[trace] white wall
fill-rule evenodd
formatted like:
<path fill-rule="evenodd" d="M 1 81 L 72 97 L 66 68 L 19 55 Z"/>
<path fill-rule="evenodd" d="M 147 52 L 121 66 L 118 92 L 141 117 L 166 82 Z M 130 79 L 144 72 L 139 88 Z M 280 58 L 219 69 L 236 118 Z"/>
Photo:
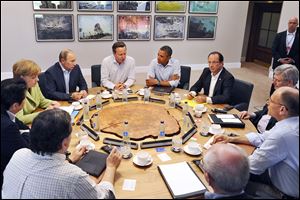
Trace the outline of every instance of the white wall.
<path fill-rule="evenodd" d="M 291 17 L 295 16 L 299 18 L 299 1 L 284 1 L 282 7 L 279 23 L 278 28 L 278 32 L 281 32 L 287 30 L 288 25 L 288 21 Z"/>
<path fill-rule="evenodd" d="M 59 52 L 63 48 L 71 48 L 77 55 L 77 61 L 84 70 L 84 74 L 90 74 L 89 68 L 92 64 L 101 63 L 102 59 L 111 53 L 111 46 L 116 40 L 116 22 L 115 22 L 114 41 L 88 42 L 78 42 L 77 31 L 77 14 L 88 13 L 86 12 L 78 12 L 76 2 L 73 11 L 45 11 L 42 13 L 70 13 L 74 14 L 74 25 L 75 41 L 71 42 L 36 42 L 33 17 L 33 13 L 39 13 L 33 10 L 32 1 L 27 2 L 17 1 L 11 2 L 1 1 L 1 79 L 11 76 L 11 66 L 18 60 L 22 58 L 31 59 L 35 61 L 41 66 L 42 70 L 46 69 L 57 61 Z M 241 54 L 248 7 L 248 1 L 244 2 L 238 1 L 233 2 L 229 1 L 220 1 L 217 16 L 218 16 L 216 34 L 216 40 L 196 40 L 170 41 L 153 41 L 153 34 L 154 14 L 163 15 L 166 13 L 155 13 L 154 9 L 154 0 L 152 3 L 152 16 L 151 41 L 127 41 L 128 50 L 128 54 L 136 59 L 137 72 L 143 72 L 147 70 L 147 66 L 156 55 L 159 48 L 163 45 L 168 45 L 172 47 L 174 53 L 173 57 L 179 59 L 182 64 L 188 64 L 192 66 L 193 70 L 202 68 L 206 65 L 208 53 L 212 51 L 217 50 L 224 54 L 226 67 L 240 67 Z M 115 21 L 117 14 L 116 3 L 114 3 L 114 9 Z M 98 14 L 94 12 L 87 12 L 90 14 Z M 188 16 L 188 10 L 185 15 Z"/>

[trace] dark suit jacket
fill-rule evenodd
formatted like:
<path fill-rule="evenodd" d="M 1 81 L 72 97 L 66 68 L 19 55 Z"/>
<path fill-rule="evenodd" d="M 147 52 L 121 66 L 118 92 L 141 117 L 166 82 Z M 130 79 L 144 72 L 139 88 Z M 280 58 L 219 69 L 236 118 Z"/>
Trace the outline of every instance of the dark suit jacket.
<path fill-rule="evenodd" d="M 255 126 L 257 128 L 258 123 L 262 117 L 268 113 L 268 108 L 267 103 L 263 108 L 262 110 L 258 111 L 255 112 L 256 116 L 257 117 L 251 118 L 250 119 L 251 121 Z M 277 122 L 277 120 L 273 117 L 271 117 L 267 125 L 266 130 L 269 130 L 274 127 L 274 126 Z"/>
<path fill-rule="evenodd" d="M 29 134 L 24 133 L 21 135 L 19 130 L 24 130 L 29 128 L 16 118 L 16 122 L 11 121 L 6 111 L 2 111 L 2 108 L 1 111 L 1 186 L 2 184 L 3 176 L 3 172 L 5 168 L 15 151 L 22 148 L 29 147 Z"/>
<path fill-rule="evenodd" d="M 293 44 L 290 50 L 289 54 L 287 54 L 286 47 L 286 43 L 287 31 L 284 31 L 277 34 L 274 40 L 272 47 L 272 55 L 274 59 L 273 62 L 273 69 L 282 64 L 276 60 L 287 57 L 291 58 L 296 62 L 294 63 L 290 63 L 296 66 L 299 70 L 299 31 L 298 27 L 297 29 Z"/>
<path fill-rule="evenodd" d="M 70 100 L 70 95 L 72 92 L 76 92 L 76 87 L 78 86 L 80 90 L 87 90 L 87 84 L 83 76 L 80 68 L 78 64 L 72 70 L 70 74 L 69 86 L 69 90 L 70 94 L 66 94 L 66 86 L 65 84 L 63 72 L 60 66 L 59 61 L 52 66 L 48 69 L 45 71 L 47 82 L 46 91 L 47 89 L 46 96 L 47 98 L 55 100 Z"/>
<path fill-rule="evenodd" d="M 228 72 L 224 67 L 219 77 L 214 90 L 212 100 L 213 104 L 221 104 L 225 103 L 230 104 L 230 98 L 234 82 L 234 78 L 230 72 Z M 204 89 L 204 94 L 208 96 L 211 79 L 211 72 L 209 68 L 205 68 L 202 73 L 198 81 L 191 87 L 190 91 L 195 91 L 196 93 L 200 92 L 203 87 Z"/>

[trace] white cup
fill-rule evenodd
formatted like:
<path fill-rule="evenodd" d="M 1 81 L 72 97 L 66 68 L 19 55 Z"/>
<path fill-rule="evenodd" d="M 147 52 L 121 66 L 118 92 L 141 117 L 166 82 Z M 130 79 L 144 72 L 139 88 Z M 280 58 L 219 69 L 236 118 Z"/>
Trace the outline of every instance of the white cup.
<path fill-rule="evenodd" d="M 101 93 L 105 96 L 106 96 L 110 94 L 109 91 L 106 90 Z"/>
<path fill-rule="evenodd" d="M 222 131 L 221 126 L 218 124 L 212 124 L 210 128 L 210 132 L 214 134 L 220 134 Z"/>
<path fill-rule="evenodd" d="M 195 108 L 195 111 L 199 111 L 203 112 L 205 108 L 206 107 L 202 104 L 197 104 Z"/>
<path fill-rule="evenodd" d="M 144 94 L 145 89 L 143 88 L 142 87 L 139 91 L 140 96 L 141 95 L 145 95 Z"/>
<path fill-rule="evenodd" d="M 202 111 L 196 110 L 195 111 L 195 116 L 197 117 L 201 117 L 202 115 Z"/>
<path fill-rule="evenodd" d="M 148 163 L 150 161 L 151 157 L 151 156 L 148 152 L 144 151 L 141 151 L 137 153 L 137 157 L 139 164 L 144 165 Z"/>
<path fill-rule="evenodd" d="M 188 148 L 189 150 L 192 154 L 196 154 L 199 153 L 200 149 L 200 147 L 198 143 L 194 141 L 190 141 L 188 144 Z"/>

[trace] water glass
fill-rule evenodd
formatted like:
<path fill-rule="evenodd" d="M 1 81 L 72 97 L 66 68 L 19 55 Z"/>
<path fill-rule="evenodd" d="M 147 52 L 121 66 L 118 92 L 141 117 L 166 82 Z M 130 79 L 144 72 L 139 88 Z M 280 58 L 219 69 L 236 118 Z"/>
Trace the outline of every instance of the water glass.
<path fill-rule="evenodd" d="M 174 136 L 172 139 L 172 149 L 177 152 L 181 151 L 182 147 L 182 138 L 178 136 Z"/>
<path fill-rule="evenodd" d="M 131 153 L 131 149 L 129 145 L 124 145 L 120 147 L 120 151 L 122 155 L 123 158 L 128 158 L 129 157 Z"/>
<path fill-rule="evenodd" d="M 150 101 L 150 90 L 147 88 L 145 88 L 144 91 L 144 102 L 147 103 Z"/>

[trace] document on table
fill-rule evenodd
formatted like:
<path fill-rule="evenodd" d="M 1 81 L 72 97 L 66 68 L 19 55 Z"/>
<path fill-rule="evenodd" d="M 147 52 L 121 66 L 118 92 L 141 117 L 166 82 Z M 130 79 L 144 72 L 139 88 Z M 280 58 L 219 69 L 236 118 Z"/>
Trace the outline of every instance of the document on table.
<path fill-rule="evenodd" d="M 202 194 L 206 191 L 206 188 L 189 164 L 186 162 L 182 162 L 178 163 L 162 165 L 159 165 L 158 168 L 160 173 L 168 187 L 169 190 L 174 198 L 184 198 L 201 195 Z"/>

